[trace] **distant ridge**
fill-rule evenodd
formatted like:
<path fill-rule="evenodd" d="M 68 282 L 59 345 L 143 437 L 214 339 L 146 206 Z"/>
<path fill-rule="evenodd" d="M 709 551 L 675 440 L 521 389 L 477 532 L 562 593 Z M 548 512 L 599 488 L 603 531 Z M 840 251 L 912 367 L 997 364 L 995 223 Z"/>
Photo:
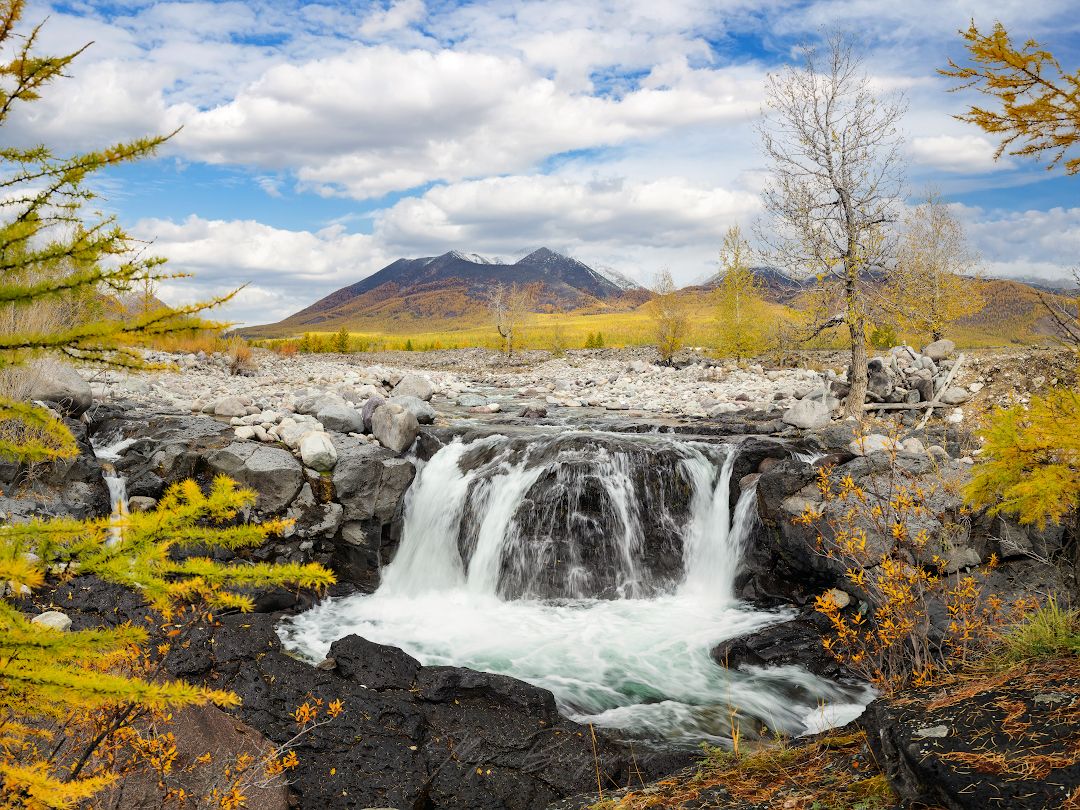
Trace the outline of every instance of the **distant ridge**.
<path fill-rule="evenodd" d="M 754 266 L 749 268 L 750 272 L 754 274 L 761 284 L 763 298 L 778 303 L 788 303 L 812 286 L 815 279 L 801 280 L 790 276 L 778 268 L 767 266 Z M 724 273 L 718 273 L 697 286 L 706 291 L 714 289 L 719 286 L 723 279 Z"/>
<path fill-rule="evenodd" d="M 614 271 L 599 271 L 578 260 L 542 247 L 512 263 L 474 253 L 451 251 L 438 256 L 397 260 L 364 279 L 335 291 L 278 323 L 241 330 L 251 336 L 285 335 L 305 331 L 330 331 L 362 321 L 396 319 L 452 319 L 482 310 L 490 290 L 499 284 L 538 285 L 537 307 L 539 311 L 567 311 L 592 307 L 617 308 L 625 295 L 625 306 L 640 304 L 642 288 Z"/>

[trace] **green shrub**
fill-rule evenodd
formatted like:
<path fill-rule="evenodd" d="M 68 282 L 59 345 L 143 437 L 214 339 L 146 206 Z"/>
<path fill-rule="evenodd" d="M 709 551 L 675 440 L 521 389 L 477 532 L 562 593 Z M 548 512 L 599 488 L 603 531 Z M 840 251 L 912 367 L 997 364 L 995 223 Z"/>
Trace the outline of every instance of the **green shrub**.
<path fill-rule="evenodd" d="M 1080 655 L 1080 610 L 1063 608 L 1052 597 L 1045 605 L 1029 614 L 1003 636 L 1002 649 L 999 655 L 1001 663 L 1009 665 L 1031 660 L 1068 654 Z"/>

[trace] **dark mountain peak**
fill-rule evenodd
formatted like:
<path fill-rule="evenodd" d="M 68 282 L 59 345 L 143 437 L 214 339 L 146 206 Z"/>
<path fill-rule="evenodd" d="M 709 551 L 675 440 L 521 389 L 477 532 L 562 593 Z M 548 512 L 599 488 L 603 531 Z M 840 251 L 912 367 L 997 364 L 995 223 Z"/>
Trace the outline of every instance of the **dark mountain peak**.
<path fill-rule="evenodd" d="M 519 260 L 515 264 L 522 265 L 545 265 L 557 261 L 575 261 L 545 247 L 540 247 Z"/>

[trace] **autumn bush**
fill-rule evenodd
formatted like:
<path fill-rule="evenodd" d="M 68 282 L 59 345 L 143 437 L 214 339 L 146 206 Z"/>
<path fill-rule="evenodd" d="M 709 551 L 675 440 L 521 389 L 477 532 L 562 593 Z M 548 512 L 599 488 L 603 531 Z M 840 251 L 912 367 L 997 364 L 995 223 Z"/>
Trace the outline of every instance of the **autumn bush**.
<path fill-rule="evenodd" d="M 249 374 L 257 369 L 257 365 L 251 345 L 243 338 L 235 336 L 228 340 L 225 349 L 230 374 L 235 375 Z"/>
<path fill-rule="evenodd" d="M 893 450 L 888 468 L 864 486 L 826 466 L 819 469 L 817 485 L 825 506 L 819 510 L 809 505 L 797 521 L 816 530 L 819 553 L 834 563 L 845 578 L 858 606 L 847 607 L 835 592 L 828 591 L 815 598 L 815 609 L 828 619 L 832 634 L 823 641 L 830 654 L 848 669 L 889 694 L 909 686 L 932 683 L 937 676 L 985 654 L 998 637 L 1001 628 L 1033 606 L 1026 600 L 1009 606 L 983 588 L 984 577 L 998 562 L 992 557 L 979 573 L 964 573 L 952 558 L 951 550 L 968 532 L 962 517 L 933 514 L 929 505 L 937 488 L 952 486 L 944 480 L 931 486 L 903 474 Z M 940 532 L 932 536 L 926 527 L 939 521 Z M 936 609 L 944 612 L 945 621 L 933 621 Z"/>

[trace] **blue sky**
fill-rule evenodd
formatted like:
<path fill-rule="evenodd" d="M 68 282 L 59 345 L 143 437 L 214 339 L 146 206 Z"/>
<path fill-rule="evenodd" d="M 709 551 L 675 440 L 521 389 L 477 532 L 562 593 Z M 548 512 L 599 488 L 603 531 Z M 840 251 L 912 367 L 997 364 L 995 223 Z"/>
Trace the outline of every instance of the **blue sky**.
<path fill-rule="evenodd" d="M 223 315 L 248 324 L 275 320 L 397 259 L 458 249 L 512 258 L 543 244 L 646 282 L 662 266 L 686 283 L 714 272 L 721 234 L 732 222 L 749 225 L 762 216 L 759 194 L 765 168 L 755 133 L 765 75 L 795 59 L 797 44 L 817 38 L 823 26 L 857 32 L 869 75 L 884 89 L 904 91 L 908 191 L 913 199 L 930 184 L 953 203 L 989 273 L 1064 277 L 1080 255 L 1080 181 L 1023 160 L 993 161 L 993 142 L 952 117 L 966 102 L 934 71 L 963 52 L 957 31 L 973 17 L 984 28 L 1000 18 L 1018 38 L 1036 37 L 1073 70 L 1080 65 L 1080 18 L 1073 2 L 911 0 L 902 4 L 863 0 L 508 0 L 462 3 L 445 0 L 182 2 L 38 2 L 28 8 L 27 21 L 48 17 L 41 44 L 52 53 L 94 41 L 66 79 L 9 125 L 5 140 L 40 141 L 68 150 L 184 127 L 157 159 L 113 172 L 98 184 L 110 210 L 190 278 L 164 291 L 175 302 L 250 284 Z"/>

